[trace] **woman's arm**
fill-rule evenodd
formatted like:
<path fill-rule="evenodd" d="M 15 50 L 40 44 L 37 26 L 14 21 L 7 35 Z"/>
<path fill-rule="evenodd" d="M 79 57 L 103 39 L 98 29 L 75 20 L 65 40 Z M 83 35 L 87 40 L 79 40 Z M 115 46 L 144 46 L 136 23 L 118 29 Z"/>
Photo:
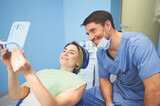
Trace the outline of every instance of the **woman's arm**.
<path fill-rule="evenodd" d="M 59 106 L 73 106 L 77 104 L 81 99 L 86 88 L 86 84 L 84 85 L 83 85 L 77 89 L 75 90 L 68 90 L 63 92 L 59 94 L 56 98 L 57 101 Z"/>
<path fill-rule="evenodd" d="M 9 50 L 7 49 L 3 49 L 2 45 L 0 45 L 1 53 L 1 59 L 3 63 L 7 66 L 8 74 L 8 90 L 10 95 L 12 99 L 17 100 L 23 98 L 28 95 L 29 91 L 29 88 L 27 87 L 21 86 L 21 88 L 18 80 L 17 73 L 14 72 L 11 65 L 11 53 L 7 51 Z M 21 52 L 24 53 L 24 51 Z"/>
<path fill-rule="evenodd" d="M 40 81 L 37 76 L 33 71 L 32 69 L 30 70 L 26 70 L 28 71 L 32 71 L 32 73 L 27 74 L 25 77 L 29 84 L 31 88 L 37 99 L 42 106 L 59 106 L 56 104 L 58 104 L 56 100 L 50 93 L 43 85 Z"/>
<path fill-rule="evenodd" d="M 50 92 L 46 89 L 40 81 L 35 73 L 31 73 L 33 74 L 29 74 L 26 76 L 24 77 L 26 78 L 34 93 L 36 97 L 42 106 L 72 106 L 76 104 L 80 100 L 83 95 L 84 91 L 86 87 L 86 85 L 84 85 L 79 88 L 75 90 L 68 90 L 63 92 L 59 94 L 56 98 L 52 96 Z"/>
<path fill-rule="evenodd" d="M 74 106 L 81 98 L 82 97 L 86 87 L 86 84 L 75 90 L 68 90 L 63 92 L 59 94 L 56 98 L 52 96 L 50 92 L 46 89 L 40 81 L 35 73 L 31 73 L 33 74 L 29 74 L 26 76 L 25 77 L 32 89 L 35 95 L 39 102 L 42 106 Z"/>
<path fill-rule="evenodd" d="M 11 69 L 7 68 L 8 70 L 8 89 L 10 97 L 14 100 L 18 100 L 23 98 L 27 96 L 29 94 L 30 90 L 28 87 L 24 86 L 20 86 L 18 79 L 17 73 L 15 72 Z"/>
<path fill-rule="evenodd" d="M 50 92 L 45 88 L 36 75 L 37 74 L 32 73 L 34 74 L 27 75 L 26 78 L 34 93 L 36 97 L 42 106 L 73 106 L 78 103 L 81 98 L 82 97 L 86 87 L 86 85 L 84 85 L 79 88 L 75 90 L 68 90 L 63 92 L 59 94 L 56 98 L 52 96 Z"/>

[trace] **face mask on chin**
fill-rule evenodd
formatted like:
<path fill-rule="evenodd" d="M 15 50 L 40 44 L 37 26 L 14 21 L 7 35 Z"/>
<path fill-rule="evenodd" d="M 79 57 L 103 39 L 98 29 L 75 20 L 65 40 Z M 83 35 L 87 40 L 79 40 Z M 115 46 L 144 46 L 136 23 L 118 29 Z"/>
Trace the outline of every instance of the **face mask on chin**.
<path fill-rule="evenodd" d="M 111 37 L 109 38 L 109 40 L 105 38 L 103 35 L 103 37 L 97 46 L 98 49 L 104 49 L 104 50 L 107 50 L 110 47 L 110 40 L 111 40 Z M 104 30 L 104 35 L 105 35 L 105 30 Z M 105 26 L 106 27 L 106 26 Z M 104 29 L 105 29 L 105 28 Z"/>
<path fill-rule="evenodd" d="M 97 46 L 98 49 L 102 49 L 107 50 L 110 46 L 110 44 L 111 36 L 108 41 L 107 39 L 103 37 Z"/>

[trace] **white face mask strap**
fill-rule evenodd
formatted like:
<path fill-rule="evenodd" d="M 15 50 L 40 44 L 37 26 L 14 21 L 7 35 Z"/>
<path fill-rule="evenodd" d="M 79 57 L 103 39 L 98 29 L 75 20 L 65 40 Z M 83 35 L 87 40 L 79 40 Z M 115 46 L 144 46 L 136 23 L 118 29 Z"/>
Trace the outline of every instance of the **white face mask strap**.
<path fill-rule="evenodd" d="M 105 23 L 104 30 L 104 35 L 103 38 L 105 35 L 106 25 Z"/>
<path fill-rule="evenodd" d="M 111 37 L 111 28 L 109 31 L 109 40 Z M 105 34 L 106 25 L 105 23 L 104 30 L 104 36 L 103 36 L 104 38 Z"/>
<path fill-rule="evenodd" d="M 111 28 L 109 31 L 109 38 L 110 36 L 109 40 L 111 37 Z"/>

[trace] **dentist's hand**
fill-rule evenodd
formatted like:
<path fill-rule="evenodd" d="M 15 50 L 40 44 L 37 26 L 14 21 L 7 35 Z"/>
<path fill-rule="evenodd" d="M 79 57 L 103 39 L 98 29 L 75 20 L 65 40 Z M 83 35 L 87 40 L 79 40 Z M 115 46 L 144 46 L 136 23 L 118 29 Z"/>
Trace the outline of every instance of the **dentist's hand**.
<path fill-rule="evenodd" d="M 20 50 L 16 47 L 14 47 L 11 55 L 11 64 L 14 72 L 17 72 L 25 76 L 29 74 L 30 73 L 34 72 L 30 63 L 27 59 L 24 54 L 24 51 L 20 52 Z"/>

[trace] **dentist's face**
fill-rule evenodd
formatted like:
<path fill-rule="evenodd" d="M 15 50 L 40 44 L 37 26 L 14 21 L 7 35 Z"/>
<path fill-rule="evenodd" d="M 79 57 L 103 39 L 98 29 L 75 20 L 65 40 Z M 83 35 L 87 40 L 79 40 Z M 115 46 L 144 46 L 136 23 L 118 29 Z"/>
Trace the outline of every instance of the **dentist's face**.
<path fill-rule="evenodd" d="M 96 46 L 97 46 L 102 38 L 103 38 L 104 34 L 104 28 L 101 24 L 97 24 L 93 22 L 90 23 L 85 26 L 87 36 L 88 34 L 89 36 L 89 40 L 93 42 L 95 45 Z"/>
<path fill-rule="evenodd" d="M 60 56 L 60 62 L 61 66 L 63 66 L 66 65 L 64 66 L 75 68 L 77 66 L 78 62 L 78 50 L 76 46 L 72 44 L 71 44 L 67 46 L 63 51 Z"/>

